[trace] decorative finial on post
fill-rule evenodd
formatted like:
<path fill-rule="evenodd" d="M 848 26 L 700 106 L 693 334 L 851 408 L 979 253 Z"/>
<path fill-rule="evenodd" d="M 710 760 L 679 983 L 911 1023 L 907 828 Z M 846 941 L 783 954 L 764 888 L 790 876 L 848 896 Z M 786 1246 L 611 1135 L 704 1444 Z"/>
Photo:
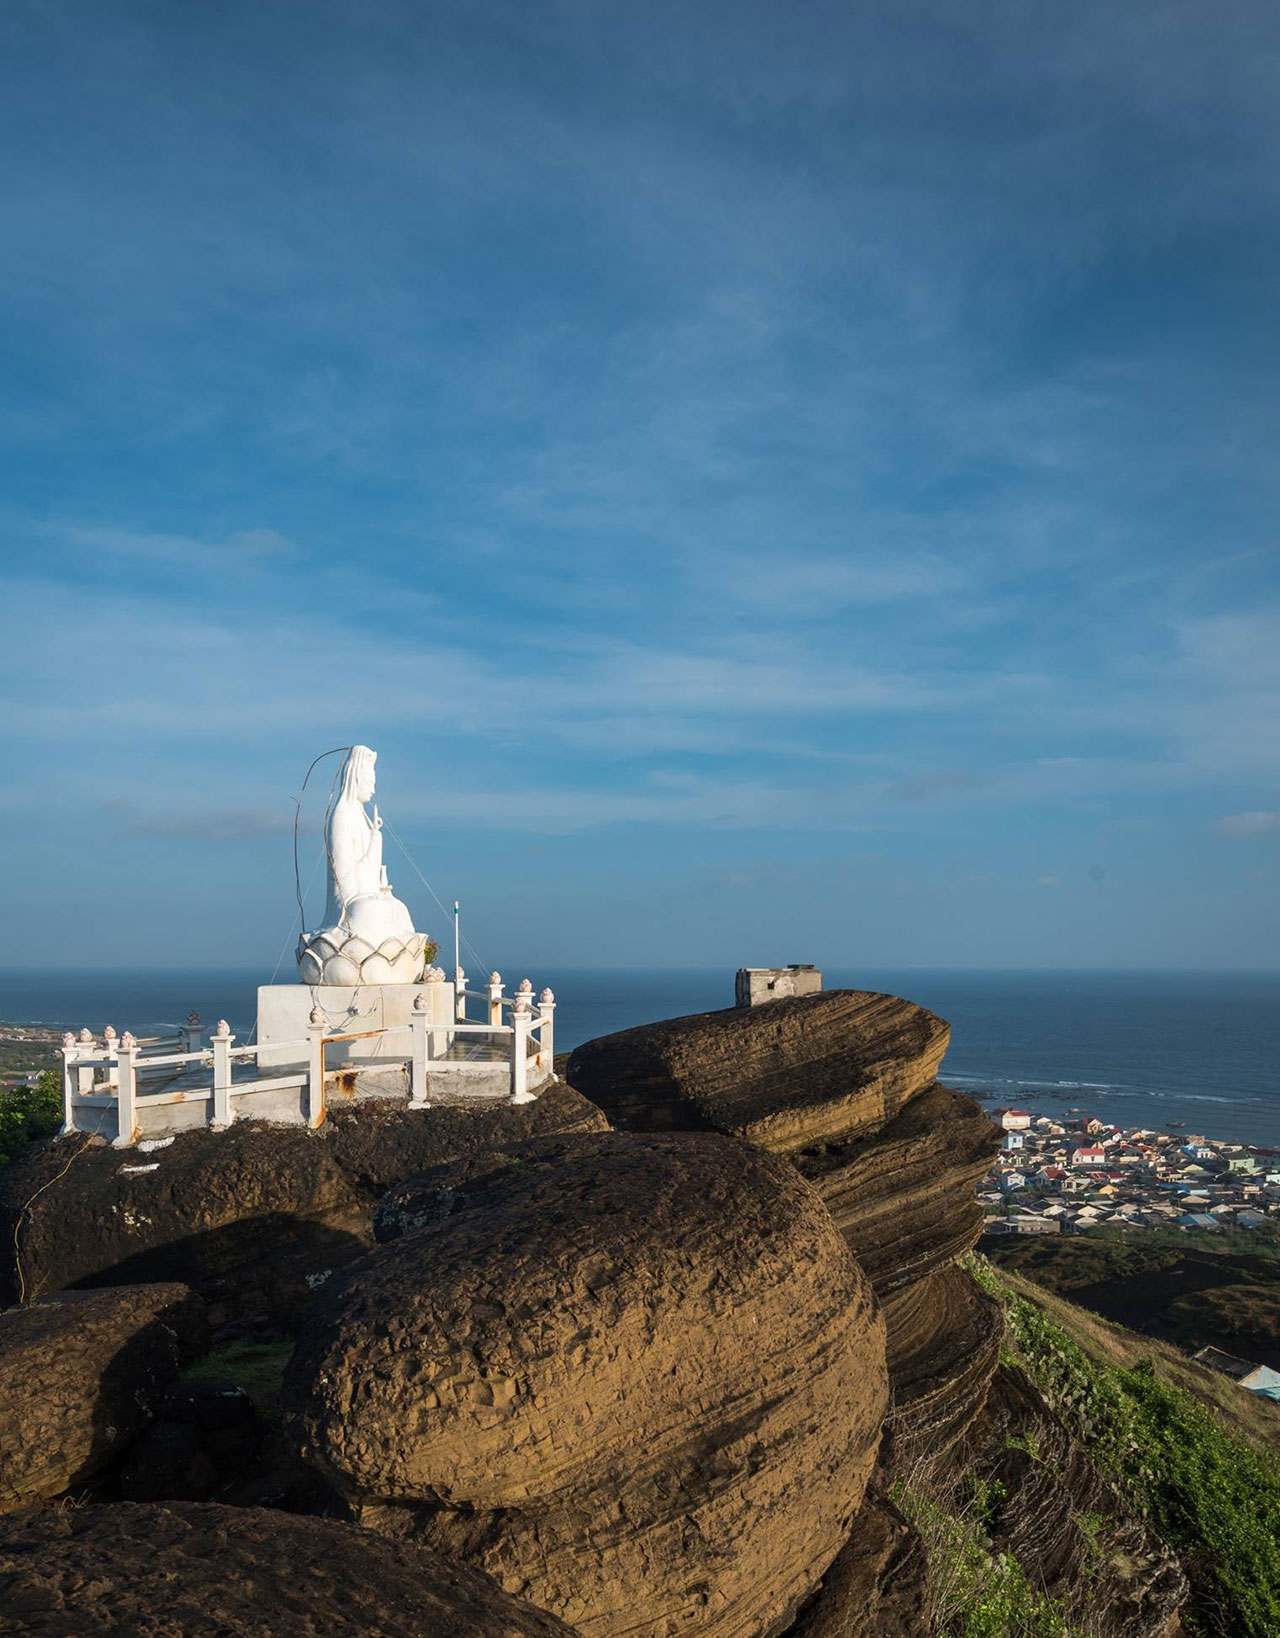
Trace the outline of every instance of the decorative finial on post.
<path fill-rule="evenodd" d="M 194 1029 L 200 1029 L 202 1020 L 198 1011 L 192 1010 L 187 1015 L 186 1022 L 188 1027 Z"/>
<path fill-rule="evenodd" d="M 416 1013 L 425 1013 L 428 1009 L 428 998 L 424 991 L 419 991 L 414 998 L 413 1006 Z"/>
<path fill-rule="evenodd" d="M 539 999 L 542 1004 L 549 1004 L 554 1003 L 555 998 L 554 993 L 550 987 L 546 987 L 541 993 Z"/>
<path fill-rule="evenodd" d="M 496 970 L 491 972 L 489 979 L 490 984 L 500 985 L 502 982 L 502 975 Z"/>
<path fill-rule="evenodd" d="M 94 1041 L 93 1033 L 86 1027 L 79 1032 L 79 1040 L 81 1044 L 92 1045 Z"/>
<path fill-rule="evenodd" d="M 315 1005 L 311 1010 L 310 1015 L 310 1023 L 314 1026 L 320 1026 L 324 1024 L 325 1020 L 324 1014 L 319 1005 Z"/>
<path fill-rule="evenodd" d="M 62 1042 L 64 1051 L 69 1051 L 74 1049 L 76 1045 L 76 1037 L 72 1031 L 66 1031 L 62 1037 Z"/>
<path fill-rule="evenodd" d="M 117 1039 L 117 1032 L 113 1026 L 109 1025 L 104 1028 L 103 1035 L 104 1044 L 109 1051 L 112 1045 Z"/>
<path fill-rule="evenodd" d="M 229 1022 L 225 1019 L 219 1019 L 213 1033 L 216 1037 L 225 1038 L 231 1034 Z"/>
<path fill-rule="evenodd" d="M 136 1050 L 137 1046 L 137 1042 L 132 1032 L 126 1030 L 119 1042 L 121 1050 L 128 1052 Z M 114 1035 L 114 1031 L 110 1032 Z"/>
<path fill-rule="evenodd" d="M 531 981 L 528 977 L 524 977 L 516 989 L 518 994 L 532 995 L 533 991 L 533 986 Z"/>

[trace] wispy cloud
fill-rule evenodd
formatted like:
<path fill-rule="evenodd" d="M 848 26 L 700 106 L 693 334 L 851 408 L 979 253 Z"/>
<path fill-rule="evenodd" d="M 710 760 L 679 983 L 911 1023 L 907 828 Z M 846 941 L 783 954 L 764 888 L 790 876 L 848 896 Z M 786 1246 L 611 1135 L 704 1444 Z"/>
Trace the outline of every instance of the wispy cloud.
<path fill-rule="evenodd" d="M 943 848 L 949 879 L 1085 879 L 1094 841 L 1144 837 L 1138 872 L 1178 855 L 1177 881 L 1196 880 L 1213 814 L 1224 836 L 1265 836 L 1280 771 L 1280 605 L 1274 527 L 1277 140 L 1275 17 L 1253 0 L 1225 16 L 1182 0 L 1149 17 L 1099 0 L 1016 16 L 1004 5 L 773 3 L 530 8 L 493 0 L 444 9 L 428 29 L 407 2 L 214 9 L 199 30 L 128 0 L 108 11 L 12 7 L 0 25 L 0 121 L 23 142 L 5 215 L 0 323 L 19 412 L 0 411 L 13 460 L 0 531 L 12 583 L 0 608 L 16 875 L 53 865 L 148 836 L 209 856 L 208 878 L 287 824 L 293 783 L 319 748 L 360 738 L 379 746 L 396 813 L 464 853 L 473 830 L 572 835 L 575 859 L 626 829 L 629 865 L 661 871 L 685 847 L 719 859 L 725 829 L 757 830 L 760 853 L 813 850 L 817 832 L 875 826 L 905 855 Z M 1249 849 L 1213 847 L 1211 897 Z"/>
<path fill-rule="evenodd" d="M 1280 833 L 1280 811 L 1253 811 L 1224 816 L 1217 821 L 1215 828 L 1224 836 L 1240 839 L 1248 839 Z"/>

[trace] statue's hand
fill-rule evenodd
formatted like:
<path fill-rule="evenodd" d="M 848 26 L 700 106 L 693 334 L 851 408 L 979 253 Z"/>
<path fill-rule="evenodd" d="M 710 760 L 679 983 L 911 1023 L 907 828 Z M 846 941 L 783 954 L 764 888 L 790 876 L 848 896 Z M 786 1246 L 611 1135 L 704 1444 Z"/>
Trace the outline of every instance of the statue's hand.
<path fill-rule="evenodd" d="M 383 825 L 383 821 L 375 804 L 373 811 L 373 820 L 374 828 L 380 830 Z"/>

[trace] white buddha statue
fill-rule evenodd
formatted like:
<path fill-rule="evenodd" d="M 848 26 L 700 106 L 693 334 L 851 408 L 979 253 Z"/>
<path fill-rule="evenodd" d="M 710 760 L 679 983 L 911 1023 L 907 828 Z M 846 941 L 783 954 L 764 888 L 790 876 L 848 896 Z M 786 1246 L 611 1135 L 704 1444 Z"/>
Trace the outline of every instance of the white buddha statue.
<path fill-rule="evenodd" d="M 297 957 L 301 980 L 306 984 L 351 985 L 419 982 L 427 961 L 428 937 L 415 931 L 409 909 L 393 894 L 383 861 L 382 822 L 375 805 L 371 818 L 365 806 L 374 796 L 376 751 L 357 745 L 349 750 L 341 772 L 341 789 L 326 823 L 326 846 L 329 869 L 326 907 L 323 930 L 301 935 Z"/>

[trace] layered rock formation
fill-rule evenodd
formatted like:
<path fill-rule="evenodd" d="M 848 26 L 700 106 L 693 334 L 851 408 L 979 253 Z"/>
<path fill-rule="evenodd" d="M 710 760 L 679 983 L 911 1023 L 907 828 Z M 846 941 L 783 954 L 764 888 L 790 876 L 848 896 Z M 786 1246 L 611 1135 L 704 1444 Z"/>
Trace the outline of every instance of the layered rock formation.
<path fill-rule="evenodd" d="M 453 1166 L 421 1181 L 422 1210 L 400 1189 L 402 1222 L 418 1225 L 331 1283 L 308 1312 L 286 1384 L 301 1450 L 380 1532 L 428 1542 L 484 1569 L 587 1635 L 695 1632 L 717 1638 L 777 1631 L 815 1586 L 844 1541 L 874 1460 L 886 1398 L 882 1327 L 865 1280 L 817 1195 L 787 1163 L 727 1137 L 605 1135 L 531 1142 Z"/>
<path fill-rule="evenodd" d="M 203 1348 L 207 1336 L 203 1305 L 185 1286 L 171 1285 L 127 1286 L 110 1291 L 63 1294 L 0 1315 L 0 1511 L 8 1511 L 58 1496 L 93 1479 L 144 1430 L 180 1372 Z"/>
<path fill-rule="evenodd" d="M 983 1218 L 973 1188 L 999 1146 L 999 1134 L 975 1103 L 935 1081 L 949 1037 L 948 1025 L 927 1010 L 897 997 L 862 991 L 836 991 L 646 1025 L 587 1043 L 570 1055 L 568 1078 L 621 1129 L 720 1129 L 787 1156 L 818 1189 L 867 1274 L 885 1311 L 897 1434 L 901 1442 L 955 1438 L 976 1414 L 997 1359 L 1001 1324 L 997 1307 L 952 1263 L 976 1242 Z"/>
<path fill-rule="evenodd" d="M 608 1124 L 598 1110 L 564 1085 L 556 1085 L 528 1105 L 412 1110 L 374 1105 L 334 1110 L 319 1131 L 241 1122 L 224 1132 L 192 1131 L 148 1151 L 119 1152 L 76 1137 L 34 1145 L 28 1155 L 0 1171 L 0 1294 L 8 1302 L 74 1286 L 181 1279 L 209 1301 L 213 1323 L 249 1316 L 292 1327 L 317 1284 L 372 1245 L 370 1221 L 375 1198 L 392 1182 L 451 1157 L 549 1133 L 604 1129 Z"/>
<path fill-rule="evenodd" d="M 47 1638 L 130 1635 L 139 1638 L 424 1638 L 572 1638 L 563 1623 L 505 1594 L 492 1580 L 423 1548 L 381 1539 L 355 1526 L 261 1509 L 172 1502 L 165 1506 L 126 1504 L 16 1514 L 0 1523 L 0 1632 Z"/>
<path fill-rule="evenodd" d="M 752 1007 L 693 1015 L 630 1029 L 583 1044 L 569 1056 L 568 1081 L 604 1110 L 617 1128 L 638 1131 L 709 1129 L 733 1133 L 782 1154 L 878 1129 L 912 1097 L 934 1081 L 948 1043 L 949 1026 L 926 1009 L 892 996 L 860 991 L 831 991 Z"/>

